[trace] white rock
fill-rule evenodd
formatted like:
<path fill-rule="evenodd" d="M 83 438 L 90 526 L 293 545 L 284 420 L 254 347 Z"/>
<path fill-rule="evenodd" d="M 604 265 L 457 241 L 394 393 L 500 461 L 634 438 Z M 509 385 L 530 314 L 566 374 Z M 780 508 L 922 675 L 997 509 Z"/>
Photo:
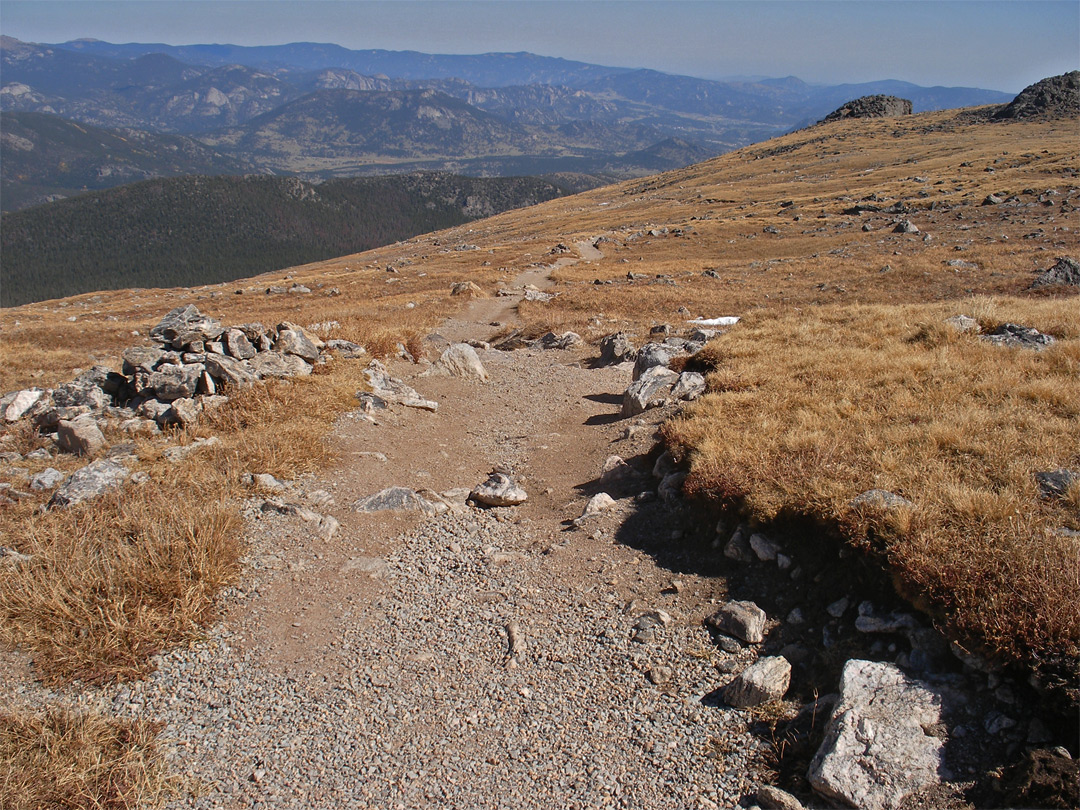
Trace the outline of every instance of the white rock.
<path fill-rule="evenodd" d="M 470 498 L 475 501 L 490 506 L 511 506 L 520 504 L 527 500 L 527 493 L 508 476 L 501 473 L 493 473 L 485 482 L 474 489 L 470 494 Z"/>
<path fill-rule="evenodd" d="M 723 689 L 724 701 L 735 708 L 749 708 L 782 699 L 790 684 L 791 664 L 782 656 L 773 656 L 760 659 L 741 673 Z"/>
<path fill-rule="evenodd" d="M 586 505 L 581 515 L 573 521 L 575 526 L 579 525 L 588 519 L 597 515 L 615 505 L 615 501 L 611 496 L 606 493 L 601 492 L 593 496 Z"/>
<path fill-rule="evenodd" d="M 808 775 L 811 785 L 821 794 L 844 805 L 874 810 L 894 810 L 910 794 L 939 781 L 938 773 L 942 765 L 942 740 L 923 731 L 940 722 L 941 698 L 924 683 L 909 679 L 893 664 L 850 659 L 844 666 L 840 684 L 840 698 L 827 727 L 823 743 L 812 761 Z"/>

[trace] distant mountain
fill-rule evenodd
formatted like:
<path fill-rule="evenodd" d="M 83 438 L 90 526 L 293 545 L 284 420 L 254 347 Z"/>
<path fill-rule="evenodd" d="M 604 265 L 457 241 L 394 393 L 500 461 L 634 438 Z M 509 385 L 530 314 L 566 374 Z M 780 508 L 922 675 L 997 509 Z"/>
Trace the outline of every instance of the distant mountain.
<path fill-rule="evenodd" d="M 309 178 L 432 169 L 482 174 L 577 172 L 624 178 L 681 166 L 678 156 L 713 156 L 817 121 L 843 103 L 865 95 L 890 94 L 912 99 L 916 110 L 1010 101 L 1010 95 L 970 88 L 923 88 L 896 81 L 829 87 L 811 86 L 796 78 L 719 82 L 646 70 L 613 68 L 522 53 L 454 56 L 382 51 L 354 51 L 337 46 L 306 43 L 252 48 L 228 45 L 116 45 L 87 39 L 56 45 L 31 44 L 0 37 L 0 110 L 50 113 L 95 126 L 187 134 L 246 167 Z"/>
<path fill-rule="evenodd" d="M 554 198 L 567 192 L 562 188 L 539 178 L 476 178 L 428 173 L 342 180 L 315 185 L 292 178 L 248 177 L 191 177 L 151 180 L 5 215 L 0 220 L 0 246 L 5 266 L 0 305 L 9 306 L 97 290 L 155 286 L 187 286 L 229 281 L 295 265 L 366 250 L 416 235 Z"/>
<path fill-rule="evenodd" d="M 457 78 L 483 87 L 498 87 L 527 84 L 549 84 L 579 87 L 602 76 L 625 72 L 626 68 L 616 68 L 526 53 L 492 53 L 476 55 L 437 55 L 411 51 L 353 50 L 330 44 L 301 43 L 273 46 L 198 45 L 182 46 L 137 43 L 118 45 L 91 39 L 80 39 L 52 46 L 85 55 L 103 56 L 114 59 L 130 59 L 150 53 L 167 54 L 180 61 L 198 65 L 242 64 L 267 70 L 291 70 L 310 71 L 331 68 L 341 68 L 372 76 L 381 74 L 400 79 L 436 79 Z"/>
<path fill-rule="evenodd" d="M 0 202 L 5 212 L 92 190 L 100 190 L 148 178 L 192 174 L 238 174 L 252 170 L 250 166 L 189 138 L 130 129 L 110 130 L 78 124 L 57 116 L 38 113 L 0 112 Z"/>

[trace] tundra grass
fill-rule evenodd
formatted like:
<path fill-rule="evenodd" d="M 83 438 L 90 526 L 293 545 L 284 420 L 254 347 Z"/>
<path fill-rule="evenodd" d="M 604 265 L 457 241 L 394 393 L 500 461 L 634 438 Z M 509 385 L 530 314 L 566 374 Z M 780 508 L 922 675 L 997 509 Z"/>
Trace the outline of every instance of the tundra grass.
<path fill-rule="evenodd" d="M 1080 529 L 1080 486 L 1058 499 L 1042 496 L 1034 474 L 1063 468 L 1080 469 L 1080 299 L 1040 301 L 977 299 L 933 305 L 831 307 L 780 315 L 758 313 L 706 346 L 701 360 L 716 369 L 708 375 L 709 392 L 666 426 L 667 440 L 691 463 L 687 490 L 735 504 L 759 522 L 797 514 L 841 529 L 851 544 L 880 555 L 894 571 L 906 595 L 964 638 L 1006 661 L 1073 660 L 1080 652 L 1080 614 L 1069 607 L 1080 603 L 1080 560 L 1075 533 Z M 1057 337 L 1057 343 L 1042 351 L 999 347 L 943 324 L 958 311 L 974 315 L 988 328 L 1003 322 L 1025 323 Z M 870 489 L 886 490 L 909 500 L 914 506 L 883 514 L 855 506 L 852 499 Z"/>

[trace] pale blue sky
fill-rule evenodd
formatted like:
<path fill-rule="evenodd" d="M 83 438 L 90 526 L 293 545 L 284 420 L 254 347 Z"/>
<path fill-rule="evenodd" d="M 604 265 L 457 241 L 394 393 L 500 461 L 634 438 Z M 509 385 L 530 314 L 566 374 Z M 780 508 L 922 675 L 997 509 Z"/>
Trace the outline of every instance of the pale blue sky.
<path fill-rule="evenodd" d="M 525 51 L 614 66 L 643 67 L 710 78 L 738 75 L 797 76 L 809 82 L 842 83 L 894 78 L 925 85 L 972 86 L 1015 92 L 1041 78 L 1080 68 L 1080 0 L 1049 2 L 1026 0 L 938 2 L 931 0 L 783 0 L 750 2 L 719 0 L 706 2 L 511 0 L 484 2 L 465 0 L 370 2 L 363 0 L 226 0 L 218 3 L 199 0 L 0 0 L 0 32 L 26 41 L 59 42 L 84 36 L 119 42 L 274 44 L 301 41 L 336 43 L 346 47 L 450 53 Z"/>

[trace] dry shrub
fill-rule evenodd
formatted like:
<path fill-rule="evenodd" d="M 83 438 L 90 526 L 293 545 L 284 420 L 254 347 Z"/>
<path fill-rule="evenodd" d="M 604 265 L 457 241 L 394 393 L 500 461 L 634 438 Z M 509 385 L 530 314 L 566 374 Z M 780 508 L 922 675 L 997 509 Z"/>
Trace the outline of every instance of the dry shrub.
<path fill-rule="evenodd" d="M 156 743 L 158 724 L 145 721 L 122 721 L 107 719 L 95 714 L 76 714 L 60 709 L 49 709 L 44 714 L 8 713 L 0 715 L 0 806 L 12 810 L 54 810 L 61 807 L 70 810 L 122 810 L 158 806 L 175 791 L 173 781 L 162 776 L 161 756 Z"/>
<path fill-rule="evenodd" d="M 218 498 L 219 482 L 212 479 L 200 482 L 181 479 L 129 488 L 87 504 L 51 511 L 28 520 L 6 517 L 4 523 L 20 522 L 19 550 L 33 557 L 0 579 L 0 639 L 31 652 L 38 675 L 49 684 L 74 679 L 99 682 L 140 675 L 149 669 L 148 656 L 166 647 L 194 638 L 214 614 L 214 598 L 218 589 L 235 575 L 238 552 L 238 518 L 234 508 Z"/>
<path fill-rule="evenodd" d="M 768 521 L 784 514 L 800 514 L 844 528 L 850 541 L 874 550 L 895 569 L 912 596 L 928 602 L 957 631 L 1014 660 L 1050 655 L 1077 655 L 1080 634 L 1080 569 L 1074 540 L 1058 530 L 1080 528 L 1080 513 L 1074 492 L 1063 499 L 1040 499 L 1033 477 L 1037 471 L 1080 467 L 1080 346 L 1072 339 L 1040 352 L 997 347 L 939 325 L 956 311 L 980 310 L 983 317 L 1043 328 L 1075 317 L 1075 300 L 1002 299 L 957 305 L 830 307 L 808 312 L 752 316 L 705 349 L 720 366 L 709 378 L 710 392 L 667 427 L 668 439 L 691 460 L 691 490 L 741 502 L 755 518 Z M 886 489 L 915 503 L 915 509 L 876 514 L 850 506 L 855 495 L 870 489 Z"/>

